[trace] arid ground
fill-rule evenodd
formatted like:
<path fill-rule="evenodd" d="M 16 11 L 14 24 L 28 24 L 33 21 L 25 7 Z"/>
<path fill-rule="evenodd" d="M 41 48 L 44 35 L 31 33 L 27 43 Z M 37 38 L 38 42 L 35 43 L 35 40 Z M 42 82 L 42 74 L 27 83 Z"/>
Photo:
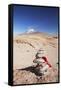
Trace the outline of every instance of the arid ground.
<path fill-rule="evenodd" d="M 17 36 L 13 38 L 13 81 L 14 85 L 21 84 L 28 84 L 41 83 L 56 82 L 58 82 L 58 36 L 53 36 L 45 33 L 33 32 L 35 33 L 23 34 L 22 35 L 20 34 Z M 40 48 L 41 50 L 44 49 L 44 54 L 48 59 L 49 62 L 52 66 L 51 70 L 50 68 L 49 71 L 50 72 L 49 75 L 46 76 L 42 78 L 41 77 L 37 75 L 35 68 L 35 64 L 33 62 L 34 59 L 36 54 L 37 53 Z"/>

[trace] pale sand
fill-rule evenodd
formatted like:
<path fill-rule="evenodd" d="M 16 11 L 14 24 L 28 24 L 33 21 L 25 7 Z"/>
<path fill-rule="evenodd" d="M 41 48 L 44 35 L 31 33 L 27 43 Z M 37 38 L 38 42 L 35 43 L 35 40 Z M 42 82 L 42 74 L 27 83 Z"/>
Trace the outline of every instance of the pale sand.
<path fill-rule="evenodd" d="M 39 49 L 43 49 L 44 51 L 44 56 L 46 56 L 47 57 L 49 62 L 52 66 L 53 69 L 57 71 L 58 71 L 58 64 L 57 66 L 58 60 L 58 38 L 56 37 L 57 38 L 47 35 L 41 33 L 39 34 L 35 33 L 37 34 L 22 35 L 19 35 L 14 38 L 13 49 L 13 69 L 15 73 L 17 70 L 18 70 L 33 66 L 34 66 L 33 60 L 35 57 L 35 56 Z M 20 70 L 22 71 L 20 72 L 21 71 L 17 72 L 21 75 L 18 76 L 14 75 L 14 82 L 15 80 L 15 78 L 19 78 L 19 79 L 16 80 L 16 83 L 13 84 L 22 84 L 37 83 L 44 83 L 40 81 L 42 80 L 37 81 L 39 80 L 36 79 L 37 77 L 38 76 L 33 73 L 29 71 L 27 73 L 26 69 L 25 71 Z M 23 77 L 30 77 L 26 75 L 28 74 L 30 74 L 31 77 L 32 75 L 34 76 L 32 77 L 30 82 L 29 79 L 30 78 L 28 78 L 27 82 L 26 79 L 25 81 L 21 79 L 19 77 L 22 77 L 20 76 L 24 73 L 26 73 L 24 75 L 26 76 L 22 76 Z M 55 77 L 54 81 L 53 80 L 53 79 L 49 81 L 51 82 L 52 81 L 53 82 L 56 82 L 56 78 Z M 43 82 L 49 82 L 47 81 L 49 80 L 45 81 Z M 33 78 L 35 79 L 32 80 L 32 78 Z M 55 74 L 58 75 L 58 74 L 59 73 Z M 20 74 L 21 72 L 22 74 Z M 24 79 L 26 78 L 22 78 Z"/>

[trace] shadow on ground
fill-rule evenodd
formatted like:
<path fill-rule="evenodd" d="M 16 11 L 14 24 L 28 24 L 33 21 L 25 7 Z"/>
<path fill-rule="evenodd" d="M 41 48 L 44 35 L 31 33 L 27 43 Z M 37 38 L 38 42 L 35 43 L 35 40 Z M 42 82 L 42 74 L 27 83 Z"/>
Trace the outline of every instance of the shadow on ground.
<path fill-rule="evenodd" d="M 33 73 L 37 76 L 41 76 L 43 74 L 38 73 L 38 70 L 37 72 L 36 67 L 32 66 L 30 66 L 22 69 L 18 69 L 20 72 L 20 70 L 24 70 L 29 71 Z"/>

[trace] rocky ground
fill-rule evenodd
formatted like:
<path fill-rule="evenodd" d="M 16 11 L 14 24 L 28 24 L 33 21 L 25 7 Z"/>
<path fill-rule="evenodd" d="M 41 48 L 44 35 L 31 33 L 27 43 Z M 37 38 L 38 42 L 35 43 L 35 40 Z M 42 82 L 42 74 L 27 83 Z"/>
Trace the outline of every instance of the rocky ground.
<path fill-rule="evenodd" d="M 18 69 L 20 70 L 15 70 L 14 73 L 14 78 L 13 82 L 14 80 L 14 85 L 23 84 L 34 84 L 41 83 L 45 83 L 58 82 L 58 79 L 57 70 L 50 69 L 50 74 L 46 76 L 41 77 L 41 76 L 37 74 L 34 67 L 29 67 L 27 68 L 26 68 L 22 70 Z"/>

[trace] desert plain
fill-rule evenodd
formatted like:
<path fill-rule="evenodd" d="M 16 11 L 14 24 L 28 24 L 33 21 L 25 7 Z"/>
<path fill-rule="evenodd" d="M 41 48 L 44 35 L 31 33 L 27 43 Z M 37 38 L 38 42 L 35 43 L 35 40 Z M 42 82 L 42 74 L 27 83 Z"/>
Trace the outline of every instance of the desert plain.
<path fill-rule="evenodd" d="M 14 85 L 21 84 L 32 84 L 41 83 L 45 83 L 58 82 L 58 62 L 59 64 L 58 57 L 58 35 L 51 35 L 46 33 L 38 32 L 32 32 L 34 33 L 30 33 L 20 34 L 14 37 L 13 38 L 13 83 Z M 45 56 L 47 57 L 49 62 L 52 66 L 52 68 L 50 70 L 50 74 L 45 77 L 41 79 L 40 76 L 38 76 L 35 72 L 35 66 L 34 68 L 35 64 L 33 62 L 34 59 L 36 54 L 40 49 L 43 50 L 44 50 L 44 56 Z"/>

